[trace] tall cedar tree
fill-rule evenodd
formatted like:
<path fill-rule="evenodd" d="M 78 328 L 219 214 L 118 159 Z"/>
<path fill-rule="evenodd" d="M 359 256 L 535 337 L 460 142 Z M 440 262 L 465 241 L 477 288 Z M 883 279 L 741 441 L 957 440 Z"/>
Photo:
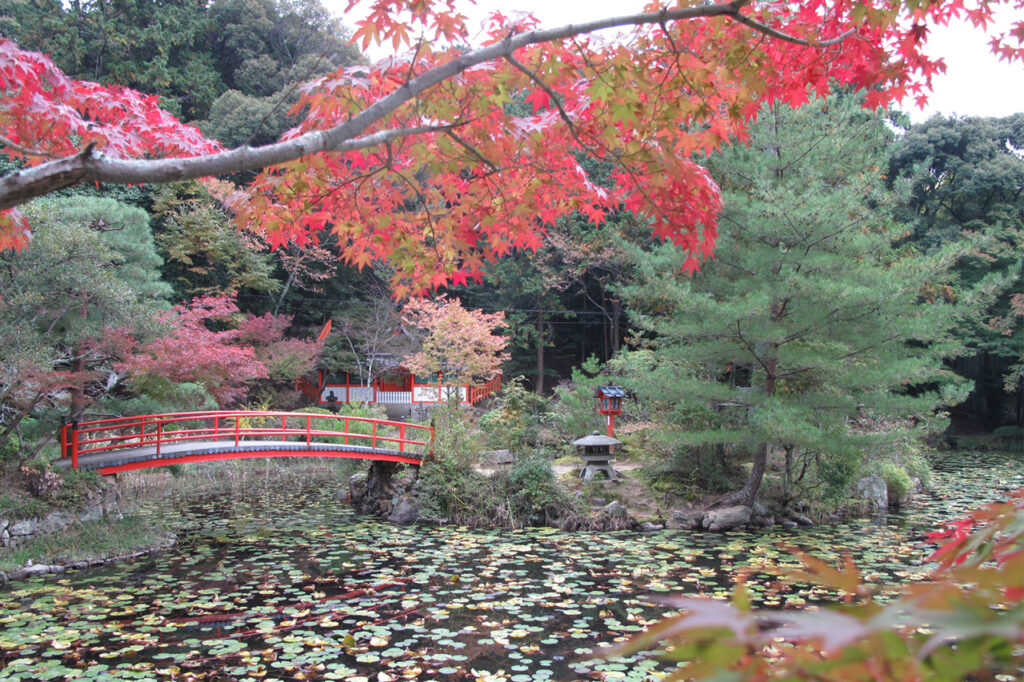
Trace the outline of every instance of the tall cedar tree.
<path fill-rule="evenodd" d="M 632 310 L 654 311 L 636 321 L 653 335 L 657 363 L 632 377 L 628 383 L 675 418 L 671 437 L 685 446 L 730 446 L 754 459 L 744 487 L 720 502 L 752 504 L 759 489 L 770 452 L 784 451 L 788 462 L 804 462 L 838 493 L 855 473 L 859 459 L 889 452 L 890 440 L 907 433 L 863 433 L 850 428 L 853 419 L 905 419 L 909 430 L 923 431 L 936 407 L 963 399 L 965 382 L 943 368 L 941 359 L 958 352 L 958 344 L 946 336 L 957 320 L 958 308 L 941 297 L 925 301 L 920 292 L 944 282 L 956 255 L 949 249 L 924 256 L 910 248 L 894 248 L 903 235 L 893 223 L 879 168 L 890 136 L 882 120 L 849 97 L 817 102 L 797 112 L 780 106 L 765 112 L 748 146 L 734 148 L 711 160 L 712 171 L 724 189 L 723 234 L 716 257 L 693 279 L 677 276 L 678 256 L 645 266 L 642 284 L 626 289 Z"/>

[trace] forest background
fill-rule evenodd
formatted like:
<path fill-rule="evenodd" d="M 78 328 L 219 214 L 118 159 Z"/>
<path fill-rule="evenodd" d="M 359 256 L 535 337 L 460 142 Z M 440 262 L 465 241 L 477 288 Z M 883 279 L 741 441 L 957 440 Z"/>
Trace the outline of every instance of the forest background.
<path fill-rule="evenodd" d="M 226 201 L 243 172 L 219 184 L 73 188 L 29 207 L 36 228 L 32 249 L 3 253 L 3 441 L 37 442 L 58 420 L 89 411 L 104 414 L 249 404 L 288 409 L 300 403 L 290 383 L 317 364 L 333 371 L 365 363 L 383 351 L 401 355 L 411 349 L 390 284 L 396 274 L 385 261 L 360 270 L 341 263 L 333 254 L 329 235 L 317 247 L 302 248 L 297 242 L 272 250 L 263 234 L 236 229 Z M 950 411 L 953 433 L 986 433 L 1023 424 L 1020 232 L 1024 215 L 1021 114 L 1000 119 L 936 118 L 916 126 L 897 111 L 868 113 L 853 93 L 840 93 L 810 106 L 813 116 L 792 114 L 780 104 L 765 114 L 758 135 L 796 135 L 793 151 L 784 152 L 779 139 L 750 143 L 747 152 L 715 153 L 705 160 L 729 197 L 723 225 L 738 226 L 747 212 L 773 204 L 780 198 L 763 180 L 746 185 L 759 163 L 750 150 L 792 156 L 807 174 L 842 167 L 850 177 L 869 179 L 858 190 L 844 180 L 815 179 L 842 192 L 795 204 L 779 220 L 808 216 L 848 217 L 886 237 L 870 248 L 890 264 L 914 257 L 935 262 L 917 281 L 914 304 L 931 303 L 949 309 L 913 344 L 930 370 L 949 370 L 974 383 L 933 402 Z M 651 225 L 625 211 L 612 211 L 602 223 L 580 212 L 550 226 L 535 252 L 519 251 L 484 267 L 484 284 L 444 289 L 469 308 L 506 313 L 509 358 L 503 369 L 507 377 L 523 375 L 532 391 L 548 396 L 558 384 L 583 385 L 582 367 L 628 385 L 637 398 L 636 415 L 650 417 L 666 381 L 643 368 L 646 361 L 680 374 L 678 348 L 699 368 L 691 394 L 707 402 L 723 397 L 694 392 L 698 383 L 725 382 L 732 390 L 763 384 L 764 354 L 722 354 L 721 334 L 701 352 L 692 330 L 672 330 L 701 299 L 736 302 L 735 291 L 766 291 L 771 263 L 739 265 L 729 259 L 729 240 L 715 259 L 689 280 L 679 270 L 678 254 L 650 241 Z M 358 65 L 365 60 L 348 40 L 349 33 L 319 3 L 234 0 L 205 3 L 61 3 L 44 1 L 0 3 L 0 32 L 25 48 L 47 52 L 69 76 L 120 84 L 158 95 L 162 106 L 229 147 L 275 141 L 292 124 L 285 114 L 301 93 L 301 84 L 339 66 Z M 914 379 L 901 378 L 911 394 L 936 393 L 949 377 L 921 373 Z M 755 237 L 735 253 L 752 254 L 751 245 L 770 243 L 775 252 L 790 250 L 780 234 L 788 228 Z M 614 169 L 586 159 L 583 166 L 596 184 L 609 183 Z M 335 329 L 323 350 L 308 340 L 330 319 Z M 823 140 L 851 142 L 828 156 Z M 726 271 L 760 273 L 748 281 L 737 282 Z M 727 328 L 729 306 L 710 306 Z M 704 418 L 690 414 L 678 422 L 687 429 Z M 856 158 L 858 166 L 836 166 L 836 159 Z M 894 319 L 917 315 L 911 308 L 896 313 Z M 819 326 L 821 334 L 837 334 L 836 326 Z"/>

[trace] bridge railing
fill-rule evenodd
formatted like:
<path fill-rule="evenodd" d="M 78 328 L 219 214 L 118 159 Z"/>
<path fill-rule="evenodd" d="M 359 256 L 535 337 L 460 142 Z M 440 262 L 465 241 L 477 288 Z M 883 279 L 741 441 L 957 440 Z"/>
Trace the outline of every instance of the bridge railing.
<path fill-rule="evenodd" d="M 237 447 L 247 442 L 270 441 L 303 442 L 307 445 L 328 443 L 364 447 L 376 451 L 393 451 L 424 459 L 433 455 L 433 430 L 431 426 L 352 416 L 289 412 L 205 411 L 135 416 L 76 422 L 64 426 L 61 431 L 62 457 L 71 459 L 71 468 L 78 469 L 78 458 L 83 455 L 144 447 L 155 447 L 155 455 L 167 454 L 167 447 L 191 442 L 208 441 L 228 443 Z"/>

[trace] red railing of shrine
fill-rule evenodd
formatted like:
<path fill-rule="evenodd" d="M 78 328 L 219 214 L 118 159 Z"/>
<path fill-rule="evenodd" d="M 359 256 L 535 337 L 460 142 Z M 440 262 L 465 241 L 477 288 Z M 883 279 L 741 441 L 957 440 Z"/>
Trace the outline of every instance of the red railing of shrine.
<path fill-rule="evenodd" d="M 349 446 L 358 446 L 381 452 L 402 453 L 402 457 L 388 457 L 397 461 L 415 463 L 432 457 L 434 432 L 431 426 L 351 416 L 288 412 L 217 411 L 146 415 L 76 422 L 64 426 L 61 431 L 62 457 L 71 459 L 71 468 L 77 469 L 79 456 L 149 447 L 155 447 L 158 459 L 167 445 L 205 442 L 226 443 L 237 448 L 245 444 L 267 440 L 303 442 L 308 446 L 314 444 L 337 444 L 336 450 L 343 451 Z M 233 453 L 228 450 L 218 455 L 205 455 L 202 459 L 231 459 Z M 368 433 L 351 431 L 355 424 Z M 375 458 L 372 452 L 365 455 L 369 459 Z"/>
<path fill-rule="evenodd" d="M 469 392 L 468 402 L 473 405 L 494 393 L 498 392 L 501 388 L 501 375 L 498 375 L 489 381 L 481 385 L 470 387 Z"/>

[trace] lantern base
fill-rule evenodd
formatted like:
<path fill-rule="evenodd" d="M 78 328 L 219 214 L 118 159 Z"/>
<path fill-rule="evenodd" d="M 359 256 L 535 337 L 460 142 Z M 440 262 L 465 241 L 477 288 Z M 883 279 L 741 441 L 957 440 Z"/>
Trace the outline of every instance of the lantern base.
<path fill-rule="evenodd" d="M 608 480 L 613 481 L 621 480 L 623 476 L 614 470 L 610 463 L 606 462 L 601 462 L 587 463 L 579 474 L 580 478 L 587 482 L 594 480 L 595 476 L 602 473 Z"/>

